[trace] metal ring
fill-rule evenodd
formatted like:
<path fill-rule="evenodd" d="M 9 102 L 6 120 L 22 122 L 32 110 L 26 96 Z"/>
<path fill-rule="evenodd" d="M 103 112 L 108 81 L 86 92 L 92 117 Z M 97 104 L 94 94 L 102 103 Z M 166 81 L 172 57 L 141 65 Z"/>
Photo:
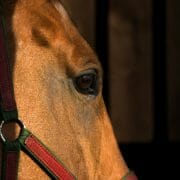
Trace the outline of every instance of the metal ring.
<path fill-rule="evenodd" d="M 16 141 L 16 139 L 18 139 L 20 136 L 22 132 L 25 127 L 25 126 L 21 120 L 17 119 L 13 119 L 8 121 L 3 120 L 0 125 L 0 137 L 1 139 L 4 143 L 9 140 L 3 135 L 2 129 L 3 131 L 3 127 L 6 123 L 7 124 L 11 122 L 14 122 L 18 124 L 21 129 L 20 130 L 19 136 L 18 137 L 14 140 L 12 141 Z"/>

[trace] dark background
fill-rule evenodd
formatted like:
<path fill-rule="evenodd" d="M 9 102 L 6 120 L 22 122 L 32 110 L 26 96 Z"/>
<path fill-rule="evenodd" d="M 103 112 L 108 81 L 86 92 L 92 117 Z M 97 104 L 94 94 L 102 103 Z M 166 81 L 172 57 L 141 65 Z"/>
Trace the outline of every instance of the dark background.
<path fill-rule="evenodd" d="M 179 169 L 180 155 L 179 157 L 180 127 L 180 83 L 179 79 L 180 73 L 180 24 L 179 20 L 180 16 L 180 0 L 96 0 L 75 0 L 62 0 L 70 15 L 82 34 L 96 51 L 103 66 L 105 74 L 104 81 L 104 97 L 112 120 L 112 124 L 122 152 L 130 168 L 134 170 L 140 179 L 180 179 Z"/>

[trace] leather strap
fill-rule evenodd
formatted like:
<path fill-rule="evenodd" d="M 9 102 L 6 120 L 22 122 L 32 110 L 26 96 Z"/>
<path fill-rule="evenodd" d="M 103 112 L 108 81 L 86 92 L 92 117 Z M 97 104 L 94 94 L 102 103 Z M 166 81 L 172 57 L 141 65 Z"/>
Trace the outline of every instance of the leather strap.
<path fill-rule="evenodd" d="M 1 13 L 0 22 L 0 86 L 1 104 L 1 112 L 3 116 L 3 120 L 7 121 L 10 119 L 17 119 L 18 116 L 17 111 L 16 104 L 14 96 L 14 93 L 11 76 L 10 66 L 9 62 L 10 62 L 7 51 L 8 51 L 8 49 L 7 44 L 5 40 L 7 39 L 5 24 L 5 20 L 2 14 Z"/>
<path fill-rule="evenodd" d="M 21 147 L 19 142 L 15 141 L 16 142 L 6 142 L 3 147 L 3 152 L 2 161 L 3 159 L 2 168 L 2 172 L 1 179 L 4 180 L 13 180 L 17 179 L 18 167 L 19 155 Z"/>
<path fill-rule="evenodd" d="M 41 141 L 28 130 L 26 129 L 24 129 L 22 134 L 19 139 L 20 143 L 23 148 L 23 149 L 35 162 L 39 164 L 44 171 L 53 179 L 70 180 L 75 180 L 76 178 L 69 172 L 65 166 L 62 161 L 61 161 L 54 155 L 51 152 Z"/>
<path fill-rule="evenodd" d="M 3 120 L 7 122 L 13 119 L 17 119 L 18 115 L 13 90 L 10 67 L 8 53 L 7 54 L 8 48 L 6 42 L 7 36 L 6 38 L 5 20 L 2 14 L 1 13 L 0 22 L 0 99 L 0 103 L 1 101 L 0 108 L 2 116 L 1 123 L 2 124 Z M 3 144 L 2 161 L 3 159 L 2 168 L 2 172 L 1 179 L 4 180 L 16 180 L 17 178 L 18 170 L 18 166 L 20 149 L 20 145 L 17 141 L 11 142 L 7 141 Z M 1 3 L 1 9 L 2 7 L 2 1 Z"/>

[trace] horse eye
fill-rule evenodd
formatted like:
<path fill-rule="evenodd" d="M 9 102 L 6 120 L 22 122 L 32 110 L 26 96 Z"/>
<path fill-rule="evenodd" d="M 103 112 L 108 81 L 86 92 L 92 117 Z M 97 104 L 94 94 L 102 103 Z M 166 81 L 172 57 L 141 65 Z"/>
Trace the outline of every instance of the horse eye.
<path fill-rule="evenodd" d="M 91 73 L 83 74 L 75 78 L 75 81 L 74 81 L 76 89 L 81 93 L 87 95 L 97 95 L 98 91 L 97 75 L 97 74 L 93 72 L 94 73 Z"/>

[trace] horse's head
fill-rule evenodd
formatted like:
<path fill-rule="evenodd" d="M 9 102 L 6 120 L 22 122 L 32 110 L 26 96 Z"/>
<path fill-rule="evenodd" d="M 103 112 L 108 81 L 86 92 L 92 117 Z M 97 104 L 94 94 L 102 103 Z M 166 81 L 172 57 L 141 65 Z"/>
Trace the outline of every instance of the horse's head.
<path fill-rule="evenodd" d="M 13 60 L 13 81 L 15 94 L 19 115 L 27 127 L 55 152 L 56 155 L 61 158 L 71 172 L 80 179 L 120 179 L 128 170 L 118 149 L 104 104 L 102 96 L 102 69 L 98 60 L 94 52 L 78 32 L 72 23 L 66 12 L 58 0 L 12 0 L 6 2 L 6 18 L 9 29 L 8 29 L 11 54 Z M 20 179 L 46 179 L 41 170 L 26 155 L 21 154 L 20 163 Z"/>

